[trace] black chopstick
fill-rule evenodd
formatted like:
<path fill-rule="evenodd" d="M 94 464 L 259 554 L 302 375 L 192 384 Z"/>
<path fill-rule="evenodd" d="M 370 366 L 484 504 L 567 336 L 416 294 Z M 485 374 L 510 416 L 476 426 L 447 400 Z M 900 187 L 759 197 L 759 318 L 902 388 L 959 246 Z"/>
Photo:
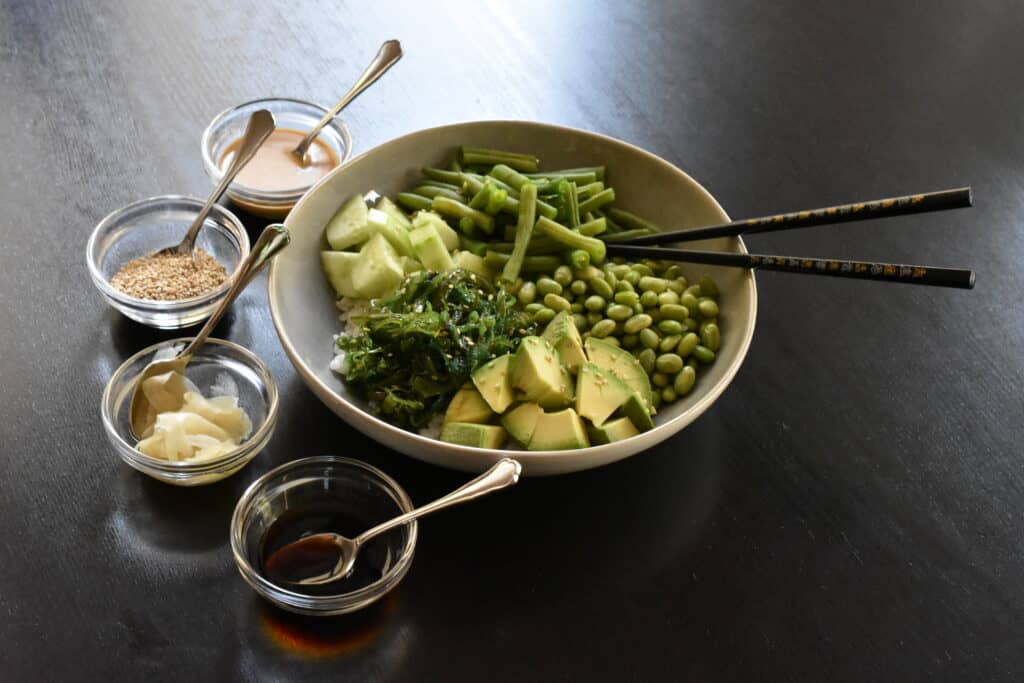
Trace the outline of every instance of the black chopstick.
<path fill-rule="evenodd" d="M 976 278 L 972 270 L 965 269 L 859 261 L 854 261 L 697 250 L 688 250 L 607 243 L 607 256 L 620 256 L 633 259 L 646 258 L 734 267 L 765 269 L 786 272 L 946 287 L 973 289 Z"/>
<path fill-rule="evenodd" d="M 747 219 L 723 224 L 655 233 L 616 241 L 614 235 L 607 235 L 607 241 L 620 244 L 641 245 L 665 244 L 669 243 L 816 226 L 968 207 L 972 206 L 972 195 L 970 186 L 954 189 L 882 199 Z"/>

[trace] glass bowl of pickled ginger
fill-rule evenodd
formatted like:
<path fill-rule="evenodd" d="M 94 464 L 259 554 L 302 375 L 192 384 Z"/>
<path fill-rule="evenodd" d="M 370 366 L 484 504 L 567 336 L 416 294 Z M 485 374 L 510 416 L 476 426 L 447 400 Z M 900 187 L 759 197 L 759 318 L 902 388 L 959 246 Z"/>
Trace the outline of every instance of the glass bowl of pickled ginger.
<path fill-rule="evenodd" d="M 131 398 L 141 372 L 152 361 L 173 357 L 191 340 L 186 338 L 165 341 L 146 348 L 125 361 L 109 380 L 102 398 L 102 418 L 107 435 L 118 454 L 128 465 L 163 482 L 185 486 L 208 484 L 232 475 L 249 463 L 268 443 L 276 423 L 278 407 L 278 389 L 270 371 L 262 361 L 245 348 L 224 340 L 209 339 L 193 357 L 182 373 L 171 372 L 149 378 L 140 386 L 151 406 L 144 431 L 137 439 L 131 430 L 130 410 Z"/>

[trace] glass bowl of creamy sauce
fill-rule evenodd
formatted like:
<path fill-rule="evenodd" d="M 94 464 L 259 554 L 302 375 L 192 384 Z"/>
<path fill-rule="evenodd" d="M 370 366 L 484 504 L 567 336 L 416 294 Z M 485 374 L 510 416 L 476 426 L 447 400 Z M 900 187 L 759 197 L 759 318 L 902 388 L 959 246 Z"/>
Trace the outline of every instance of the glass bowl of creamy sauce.
<path fill-rule="evenodd" d="M 283 218 L 309 188 L 349 158 L 352 144 L 348 128 L 340 118 L 336 117 L 326 125 L 308 148 L 305 164 L 291 152 L 329 110 L 315 104 L 288 98 L 269 98 L 249 102 L 223 111 L 214 118 L 204 132 L 201 140 L 204 168 L 213 182 L 217 184 L 236 153 L 248 119 L 256 110 L 267 109 L 275 116 L 276 128 L 228 188 L 227 194 L 232 201 L 251 213 L 274 219 Z"/>

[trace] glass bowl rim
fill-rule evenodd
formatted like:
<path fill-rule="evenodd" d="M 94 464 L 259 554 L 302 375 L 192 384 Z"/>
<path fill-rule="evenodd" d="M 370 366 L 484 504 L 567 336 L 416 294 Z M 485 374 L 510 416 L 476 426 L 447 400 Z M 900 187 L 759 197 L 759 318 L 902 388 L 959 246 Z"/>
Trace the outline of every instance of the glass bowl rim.
<path fill-rule="evenodd" d="M 201 354 L 205 347 L 210 344 L 220 345 L 240 354 L 249 366 L 258 370 L 269 380 L 264 382 L 269 396 L 265 418 L 249 437 L 234 449 L 214 459 L 197 463 L 161 460 L 144 454 L 123 438 L 115 423 L 117 418 L 111 414 L 110 406 L 113 400 L 113 387 L 131 365 L 145 355 L 153 353 L 160 348 L 165 348 L 179 343 L 186 344 L 195 337 L 183 337 L 159 342 L 139 351 L 124 361 L 111 376 L 104 389 L 101 400 L 101 416 L 108 435 L 115 439 L 120 449 L 131 454 L 135 461 L 156 471 L 181 474 L 202 474 L 217 470 L 250 456 L 251 447 L 265 442 L 276 425 L 279 397 L 276 381 L 266 364 L 248 349 L 229 341 L 210 337 L 195 355 Z"/>
<path fill-rule="evenodd" d="M 209 214 L 217 213 L 227 220 L 235 231 L 234 236 L 239 244 L 239 260 L 233 271 L 222 284 L 210 292 L 185 299 L 163 300 L 144 299 L 133 297 L 112 286 L 109 281 L 101 272 L 93 256 L 100 234 L 118 219 L 132 211 L 140 208 L 175 202 L 195 203 L 197 209 L 201 209 L 206 200 L 192 196 L 177 194 L 151 196 L 128 204 L 110 212 L 95 226 L 86 246 L 86 258 L 88 267 L 94 283 L 103 294 L 123 305 L 136 309 L 155 309 L 162 312 L 196 307 L 211 303 L 226 294 L 237 274 L 239 265 L 249 256 L 251 246 L 246 228 L 239 218 L 225 206 L 214 203 Z"/>

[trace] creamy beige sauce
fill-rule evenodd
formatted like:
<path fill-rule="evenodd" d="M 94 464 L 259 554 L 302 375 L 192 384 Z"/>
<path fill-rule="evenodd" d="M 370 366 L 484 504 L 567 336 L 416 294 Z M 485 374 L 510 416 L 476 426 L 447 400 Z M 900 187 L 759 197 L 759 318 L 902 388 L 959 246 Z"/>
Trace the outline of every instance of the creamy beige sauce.
<path fill-rule="evenodd" d="M 314 140 L 307 150 L 305 166 L 292 152 L 307 133 L 290 129 L 275 129 L 236 177 L 236 182 L 249 188 L 269 192 L 302 189 L 310 186 L 326 175 L 338 165 L 338 158 L 332 149 L 318 139 Z M 220 160 L 220 169 L 226 169 L 233 159 L 241 142 L 241 137 L 230 144 Z"/>

